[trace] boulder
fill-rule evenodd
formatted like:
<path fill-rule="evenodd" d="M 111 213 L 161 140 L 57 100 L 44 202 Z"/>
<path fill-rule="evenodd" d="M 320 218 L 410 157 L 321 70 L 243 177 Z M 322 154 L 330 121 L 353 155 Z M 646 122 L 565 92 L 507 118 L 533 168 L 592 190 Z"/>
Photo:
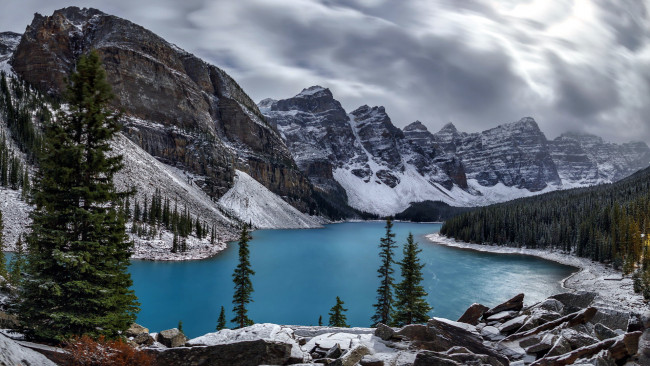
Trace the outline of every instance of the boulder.
<path fill-rule="evenodd" d="M 567 314 L 575 312 L 588 307 L 592 304 L 597 294 L 594 292 L 580 291 L 570 293 L 563 293 L 554 295 L 548 298 L 557 300 L 563 304 L 564 308 L 563 314 Z"/>
<path fill-rule="evenodd" d="M 599 342 L 599 340 L 593 337 L 592 337 L 585 333 L 579 332 L 573 329 L 562 329 L 560 333 L 562 337 L 564 337 L 570 344 L 572 349 L 576 349 L 594 344 Z"/>
<path fill-rule="evenodd" d="M 650 365 L 650 327 L 643 332 L 643 333 L 639 340 L 638 348 L 639 362 L 642 365 Z"/>
<path fill-rule="evenodd" d="M 619 335 L 615 332 L 601 323 L 596 323 L 594 327 L 594 332 L 597 338 L 600 340 L 616 337 Z"/>
<path fill-rule="evenodd" d="M 149 349 L 149 351 L 155 358 L 155 366 L 175 366 L 179 365 L 188 366 L 246 366 L 269 365 L 283 365 L 288 363 L 291 357 L 291 345 L 286 343 L 257 339 L 256 340 L 235 342 L 209 346 L 195 347 L 183 347 L 164 349 Z"/>
<path fill-rule="evenodd" d="M 395 334 L 399 336 L 403 336 L 409 340 L 416 341 L 425 341 L 431 339 L 426 326 L 421 324 L 411 324 L 405 326 L 398 330 Z"/>
<path fill-rule="evenodd" d="M 504 322 L 515 317 L 518 313 L 515 311 L 503 311 L 492 315 L 488 317 L 487 318 L 486 320 L 491 324 L 499 322 Z"/>
<path fill-rule="evenodd" d="M 526 321 L 528 317 L 529 316 L 523 315 L 522 315 L 508 321 L 504 323 L 500 326 L 498 328 L 500 332 L 504 334 L 508 334 L 517 330 L 521 328 Z"/>
<path fill-rule="evenodd" d="M 543 353 L 551 349 L 556 342 L 558 338 L 555 334 L 551 333 L 546 333 L 542 338 L 539 343 L 530 346 L 526 348 L 526 352 L 532 354 L 536 354 Z"/>
<path fill-rule="evenodd" d="M 334 347 L 330 348 L 325 354 L 325 358 L 338 359 L 343 353 L 339 344 L 337 342 Z"/>
<path fill-rule="evenodd" d="M 481 304 L 475 303 L 469 307 L 457 321 L 469 324 L 477 325 L 480 319 L 483 315 L 489 308 Z"/>
<path fill-rule="evenodd" d="M 482 316 L 486 319 L 495 314 L 505 311 L 519 311 L 523 309 L 523 304 L 524 296 L 523 292 L 503 303 L 498 305 L 493 308 L 486 311 Z"/>
<path fill-rule="evenodd" d="M 455 361 L 449 359 L 445 356 L 437 352 L 427 351 L 420 351 L 416 356 L 413 366 L 433 366 L 431 365 L 440 366 L 457 366 L 462 364 Z"/>
<path fill-rule="evenodd" d="M 378 323 L 374 334 L 383 340 L 388 340 L 392 338 L 395 333 L 394 329 L 382 323 Z"/>
<path fill-rule="evenodd" d="M 626 332 L 628 328 L 631 316 L 630 312 L 621 311 L 613 309 L 603 308 L 597 308 L 598 310 L 592 319 L 592 323 L 600 323 L 604 325 L 613 330 L 621 330 Z"/>
<path fill-rule="evenodd" d="M 505 336 L 500 333 L 499 329 L 493 326 L 485 326 L 481 331 L 481 336 L 491 341 L 497 341 L 505 338 Z"/>
<path fill-rule="evenodd" d="M 24 347 L 2 334 L 0 334 L 0 365 L 4 365 L 11 366 L 15 365 L 52 366 L 56 366 L 56 364 L 37 352 L 28 348 Z"/>
<path fill-rule="evenodd" d="M 359 344 L 350 349 L 334 362 L 331 364 L 334 366 L 354 366 L 361 361 L 363 357 L 370 354 L 371 352 L 366 346 Z"/>
<path fill-rule="evenodd" d="M 564 306 L 561 302 L 556 299 L 550 298 L 549 298 L 535 306 L 535 308 L 537 308 L 557 313 L 562 313 Z"/>
<path fill-rule="evenodd" d="M 132 338 L 134 340 L 132 341 L 138 345 L 143 345 L 148 346 L 152 345 L 155 341 L 153 337 L 148 333 L 142 333 Z"/>
<path fill-rule="evenodd" d="M 572 349 L 571 345 L 568 340 L 564 337 L 563 336 L 559 336 L 556 340 L 552 347 L 545 356 L 556 356 L 564 354 L 572 351 Z"/>
<path fill-rule="evenodd" d="M 173 328 L 168 330 L 164 330 L 158 333 L 156 340 L 167 347 L 172 348 L 177 347 L 184 346 L 187 341 L 187 339 L 183 333 L 177 328 Z"/>
<path fill-rule="evenodd" d="M 359 366 L 384 366 L 384 361 L 374 356 L 370 355 L 365 355 L 359 362 Z"/>

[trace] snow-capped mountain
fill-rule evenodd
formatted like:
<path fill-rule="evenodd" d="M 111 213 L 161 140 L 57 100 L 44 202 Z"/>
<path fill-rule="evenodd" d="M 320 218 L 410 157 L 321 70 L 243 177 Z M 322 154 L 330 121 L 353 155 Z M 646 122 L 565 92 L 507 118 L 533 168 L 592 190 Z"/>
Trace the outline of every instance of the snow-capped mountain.
<path fill-rule="evenodd" d="M 612 144 L 603 142 L 600 138 L 567 134 L 549 142 L 533 118 L 528 117 L 478 133 L 459 132 L 453 124 L 449 123 L 436 133 L 432 133 L 418 120 L 401 129 L 395 127 L 383 107 L 362 106 L 348 114 L 328 89 L 313 85 L 291 98 L 281 100 L 265 99 L 258 106 L 269 122 L 277 127 L 298 165 L 318 188 L 328 191 L 344 190 L 347 203 L 357 209 L 382 215 L 394 214 L 405 209 L 413 202 L 436 200 L 457 206 L 471 206 L 488 204 L 565 188 L 616 181 L 650 164 L 650 150 L 645 143 Z"/>

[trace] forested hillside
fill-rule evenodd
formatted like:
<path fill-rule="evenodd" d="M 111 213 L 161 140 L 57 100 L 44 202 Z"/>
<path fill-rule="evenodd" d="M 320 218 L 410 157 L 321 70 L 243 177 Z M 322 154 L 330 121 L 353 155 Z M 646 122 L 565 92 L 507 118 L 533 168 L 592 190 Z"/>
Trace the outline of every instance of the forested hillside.
<path fill-rule="evenodd" d="M 650 169 L 644 169 L 625 179 L 615 183 L 586 188 L 555 192 L 480 208 L 457 216 L 447 221 L 440 230 L 443 235 L 467 242 L 538 248 L 558 249 L 571 252 L 578 256 L 584 257 L 603 262 L 612 262 L 615 267 L 621 267 L 626 274 L 633 272 L 638 267 L 645 272 L 645 282 L 650 284 L 650 259 L 648 234 L 650 230 Z"/>

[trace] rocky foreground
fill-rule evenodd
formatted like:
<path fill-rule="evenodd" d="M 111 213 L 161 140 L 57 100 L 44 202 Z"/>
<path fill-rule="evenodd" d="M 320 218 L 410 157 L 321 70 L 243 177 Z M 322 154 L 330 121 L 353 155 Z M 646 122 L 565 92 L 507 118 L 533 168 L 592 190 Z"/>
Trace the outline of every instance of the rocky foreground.
<path fill-rule="evenodd" d="M 424 365 L 536 365 L 650 365 L 650 312 L 641 314 L 604 307 L 594 302 L 596 292 L 578 292 L 554 295 L 542 302 L 525 307 L 523 293 L 491 309 L 475 303 L 456 321 L 439 318 L 431 318 L 427 324 L 408 325 L 401 328 L 392 328 L 381 324 L 376 328 L 337 328 L 259 324 L 236 330 L 227 329 L 189 340 L 176 329 L 150 334 L 146 328 L 135 325 L 126 333 L 130 340 L 154 356 L 156 365 L 222 365 L 226 366 L 253 365 L 335 365 L 339 366 Z M 27 344 L 20 346 L 14 343 L 12 354 L 22 354 L 15 349 L 32 348 L 60 364 L 65 364 L 65 356 L 58 352 Z M 0 356 L 0 365 L 22 364 L 20 358 L 4 360 Z M 13 341 L 1 338 L 0 348 L 9 349 L 7 345 Z M 50 364 L 30 361 L 29 365 Z"/>

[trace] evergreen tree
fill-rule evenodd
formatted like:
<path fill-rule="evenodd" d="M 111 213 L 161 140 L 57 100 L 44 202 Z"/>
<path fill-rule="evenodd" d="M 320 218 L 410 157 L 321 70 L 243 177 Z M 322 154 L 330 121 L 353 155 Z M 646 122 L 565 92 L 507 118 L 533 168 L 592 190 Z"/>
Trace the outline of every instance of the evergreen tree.
<path fill-rule="evenodd" d="M 16 243 L 16 251 L 12 257 L 9 263 L 8 270 L 8 278 L 11 284 L 15 286 L 19 286 L 22 279 L 23 272 L 25 268 L 25 263 L 24 246 L 21 235 L 19 236 Z"/>
<path fill-rule="evenodd" d="M 177 328 L 182 334 L 183 332 L 183 324 L 182 320 L 179 320 Z"/>
<path fill-rule="evenodd" d="M 6 258 L 4 252 L 3 230 L 3 226 L 2 213 L 0 210 L 0 276 L 6 280 L 7 280 L 8 282 L 9 278 L 6 265 Z"/>
<path fill-rule="evenodd" d="M 393 326 L 400 327 L 409 324 L 426 322 L 429 318 L 429 312 L 433 309 L 429 305 L 426 300 L 427 293 L 421 284 L 423 277 L 422 270 L 425 264 L 421 264 L 418 255 L 422 250 L 418 248 L 418 243 L 414 241 L 412 233 L 409 233 L 406 244 L 403 249 L 404 258 L 400 263 L 402 280 L 395 288 L 395 294 L 396 300 L 394 305 L 395 309 L 393 316 Z"/>
<path fill-rule="evenodd" d="M 329 326 L 334 327 L 350 327 L 346 322 L 347 319 L 345 313 L 348 309 L 343 308 L 344 303 L 337 295 L 336 300 L 336 304 L 330 309 L 329 316 Z"/>
<path fill-rule="evenodd" d="M 221 306 L 220 313 L 217 322 L 216 330 L 219 331 L 223 329 L 226 329 L 226 321 L 225 310 L 223 306 Z"/>
<path fill-rule="evenodd" d="M 239 241 L 239 262 L 233 273 L 234 290 L 233 301 L 233 312 L 236 316 L 230 321 L 235 324 L 237 328 L 240 328 L 254 324 L 252 320 L 248 318 L 247 313 L 246 305 L 253 301 L 252 296 L 253 288 L 251 278 L 255 273 L 251 268 L 249 258 L 250 254 L 248 246 L 248 243 L 251 238 L 246 224 L 244 224 L 241 233 Z"/>
<path fill-rule="evenodd" d="M 119 116 L 108 108 L 113 97 L 98 55 L 94 51 L 79 58 L 76 71 L 70 77 L 70 84 L 65 96 L 69 105 L 69 113 L 59 113 L 56 123 L 48 123 L 45 127 L 45 140 L 34 190 L 35 209 L 32 214 L 31 232 L 27 239 L 28 257 L 18 310 L 21 321 L 29 335 L 40 338 L 61 340 L 76 335 L 86 334 L 95 337 L 102 335 L 114 337 L 133 323 L 139 305 L 131 287 L 132 281 L 127 271 L 132 246 L 125 233 L 124 217 L 120 213 L 119 206 L 126 194 L 116 191 L 112 176 L 122 168 L 121 156 L 108 157 L 110 139 L 120 130 Z"/>
<path fill-rule="evenodd" d="M 380 285 L 377 290 L 377 302 L 373 305 L 376 309 L 375 313 L 371 318 L 373 326 L 378 323 L 391 324 L 391 318 L 393 302 L 393 292 L 394 280 L 393 275 L 394 271 L 391 265 L 395 263 L 393 257 L 393 250 L 397 247 L 394 240 L 395 235 L 392 231 L 392 221 L 389 217 L 386 222 L 386 232 L 385 237 L 381 238 L 379 247 L 380 251 L 379 255 L 381 259 L 381 264 L 377 272 L 380 279 Z"/>
<path fill-rule="evenodd" d="M 319 315 L 318 324 L 318 326 L 322 326 L 323 325 L 322 320 L 322 315 Z"/>

